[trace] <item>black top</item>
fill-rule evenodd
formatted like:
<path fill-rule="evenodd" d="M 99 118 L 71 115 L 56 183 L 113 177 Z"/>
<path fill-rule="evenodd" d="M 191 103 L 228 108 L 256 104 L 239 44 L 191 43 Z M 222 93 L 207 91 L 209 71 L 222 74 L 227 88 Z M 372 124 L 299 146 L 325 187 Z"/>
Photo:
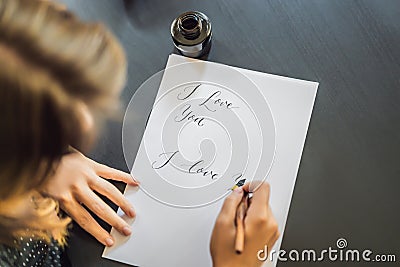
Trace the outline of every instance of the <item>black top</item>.
<path fill-rule="evenodd" d="M 33 235 L 31 238 L 21 238 L 18 240 L 14 240 L 14 246 L 9 246 L 0 244 L 0 266 L 3 267 L 65 267 L 70 266 L 69 262 L 65 256 L 62 248 L 54 241 L 49 244 L 43 240 L 35 238 Z"/>

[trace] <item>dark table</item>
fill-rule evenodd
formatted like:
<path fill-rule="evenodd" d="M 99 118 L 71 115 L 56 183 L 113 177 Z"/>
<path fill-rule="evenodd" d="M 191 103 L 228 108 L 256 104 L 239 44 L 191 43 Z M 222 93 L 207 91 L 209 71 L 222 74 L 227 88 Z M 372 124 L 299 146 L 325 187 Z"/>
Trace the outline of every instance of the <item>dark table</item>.
<path fill-rule="evenodd" d="M 400 168 L 400 1 L 300 0 L 273 1 L 259 0 L 202 0 L 169 0 L 64 0 L 67 6 L 85 19 L 101 21 L 110 27 L 125 47 L 129 62 L 128 84 L 122 94 L 122 101 L 125 106 L 141 83 L 164 67 L 168 56 L 173 50 L 169 30 L 171 21 L 179 14 L 188 10 L 199 10 L 208 15 L 213 24 L 214 41 L 208 60 L 275 74 L 320 82 L 319 89 L 302 159 L 282 245 L 285 250 L 311 248 L 319 250 L 335 247 L 336 240 L 341 237 L 346 238 L 350 249 L 371 249 L 375 253 L 394 254 L 400 262 L 399 236 Z M 76 225 L 72 231 L 68 254 L 74 266 L 126 266 L 100 257 L 104 248 Z M 121 122 L 109 122 L 91 156 L 95 159 L 116 168 L 127 170 L 122 152 L 121 139 Z M 376 263 L 339 262 L 325 263 L 280 262 L 277 266 L 382 266 Z M 118 185 L 122 191 L 124 185 Z M 396 266 L 388 263 L 384 266 Z"/>

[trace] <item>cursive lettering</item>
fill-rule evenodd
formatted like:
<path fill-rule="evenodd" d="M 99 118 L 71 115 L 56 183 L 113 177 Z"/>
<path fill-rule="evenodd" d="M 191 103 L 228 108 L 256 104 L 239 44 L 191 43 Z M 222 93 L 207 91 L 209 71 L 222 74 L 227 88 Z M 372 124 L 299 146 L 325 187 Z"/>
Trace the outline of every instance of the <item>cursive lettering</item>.
<path fill-rule="evenodd" d="M 208 110 L 212 112 L 213 112 L 217 111 L 210 106 L 215 105 L 222 107 L 226 106 L 225 107 L 228 109 L 237 108 L 239 107 L 234 107 L 232 103 L 227 100 L 224 100 L 220 98 L 217 98 L 215 97 L 219 97 L 221 95 L 221 91 L 215 91 L 215 92 L 211 94 L 208 98 L 201 103 L 200 102 L 199 106 L 203 106 Z M 212 99 L 215 98 L 216 98 L 216 99 Z"/>
<path fill-rule="evenodd" d="M 217 178 L 218 174 L 213 172 L 212 170 L 204 170 L 204 168 L 199 166 L 200 165 L 205 161 L 202 160 L 200 160 L 196 162 L 191 166 L 190 167 L 188 171 L 190 172 L 188 173 L 202 173 L 204 177 L 205 176 L 211 176 L 209 177 L 213 180 Z"/>
<path fill-rule="evenodd" d="M 174 151 L 176 152 L 166 152 L 159 154 L 159 157 L 161 157 L 165 155 L 165 156 L 169 154 L 171 154 L 168 158 L 167 156 L 166 162 L 165 160 L 163 164 L 162 164 L 157 167 L 155 167 L 155 166 L 157 162 L 158 161 L 154 161 L 152 164 L 152 168 L 155 169 L 160 169 L 166 166 L 179 151 Z"/>
<path fill-rule="evenodd" d="M 212 180 L 217 179 L 219 174 L 212 170 L 205 169 L 205 168 L 200 165 L 204 163 L 204 161 L 203 160 L 199 160 L 191 165 L 189 165 L 189 167 L 186 171 L 190 174 L 200 174 L 204 177 L 210 177 Z M 156 159 L 152 164 L 152 168 L 155 169 L 159 169 L 163 168 L 169 164 L 172 164 L 172 161 L 174 158 L 179 152 L 180 151 L 175 151 L 173 152 L 166 152 L 159 154 L 159 158 L 166 156 L 166 159 L 160 162 L 159 163 Z M 180 166 L 184 166 L 183 164 Z"/>
<path fill-rule="evenodd" d="M 187 104 L 183 106 L 183 110 L 180 115 L 175 116 L 175 121 L 177 122 L 181 122 L 185 120 L 192 121 L 198 125 L 199 126 L 204 126 L 204 117 L 196 116 L 191 109 L 191 104 Z"/>
<path fill-rule="evenodd" d="M 186 95 L 182 93 L 180 93 L 177 95 L 177 99 L 180 100 L 185 100 L 191 96 L 201 85 L 201 84 L 196 85 L 198 86 L 193 87 L 191 91 Z M 190 90 L 192 86 L 188 86 L 184 88 L 183 91 L 185 93 L 189 90 Z"/>

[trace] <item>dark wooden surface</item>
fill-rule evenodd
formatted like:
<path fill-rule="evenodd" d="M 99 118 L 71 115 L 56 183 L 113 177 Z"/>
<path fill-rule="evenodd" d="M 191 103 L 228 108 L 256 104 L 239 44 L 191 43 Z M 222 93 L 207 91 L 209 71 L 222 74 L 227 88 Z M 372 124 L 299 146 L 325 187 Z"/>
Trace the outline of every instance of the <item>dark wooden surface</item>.
<path fill-rule="evenodd" d="M 334 247 L 339 236 L 346 238 L 350 248 L 370 249 L 377 253 L 395 254 L 400 261 L 399 237 L 400 217 L 400 19 L 400 0 L 376 0 L 363 1 L 337 0 L 270 1 L 262 0 L 202 0 L 168 0 L 64 0 L 68 7 L 87 20 L 98 20 L 108 25 L 121 41 L 126 49 L 129 62 L 129 77 L 127 86 L 122 95 L 122 102 L 126 105 L 138 86 L 149 77 L 164 67 L 168 56 L 173 50 L 169 29 L 171 21 L 179 14 L 188 10 L 199 10 L 208 15 L 213 24 L 214 41 L 208 60 L 265 72 L 320 82 L 319 89 L 302 159 L 284 236 L 282 247 L 287 250 L 312 248 L 318 250 Z M 100 257 L 103 247 L 78 227 L 74 227 L 68 252 L 73 266 L 125 266 Z M 122 152 L 121 141 L 121 123 L 113 122 L 108 124 L 92 154 L 93 159 L 127 171 Z M 283 262 L 277 266 L 380 266 L 384 264 L 346 262 L 303 263 Z"/>

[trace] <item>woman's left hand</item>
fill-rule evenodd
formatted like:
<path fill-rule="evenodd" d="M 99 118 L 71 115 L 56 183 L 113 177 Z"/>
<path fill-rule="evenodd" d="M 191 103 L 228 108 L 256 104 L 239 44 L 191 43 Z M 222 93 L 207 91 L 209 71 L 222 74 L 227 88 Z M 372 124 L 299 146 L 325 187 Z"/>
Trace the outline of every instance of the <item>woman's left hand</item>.
<path fill-rule="evenodd" d="M 109 179 L 124 182 L 130 185 L 137 186 L 138 182 L 133 179 L 129 174 L 98 163 L 86 157 L 78 151 L 64 155 L 61 160 L 55 174 L 49 180 L 42 190 L 43 194 L 57 200 L 63 210 L 85 230 L 106 246 L 112 246 L 114 241 L 111 235 L 101 227 L 85 208 L 80 204 L 84 204 L 89 209 L 106 222 L 115 228 L 124 235 L 130 235 L 131 231 L 130 226 L 109 206 L 97 195 L 94 191 L 106 197 L 121 208 L 129 217 L 135 217 L 135 212 L 132 206 L 119 190 L 113 185 L 105 179 Z"/>

